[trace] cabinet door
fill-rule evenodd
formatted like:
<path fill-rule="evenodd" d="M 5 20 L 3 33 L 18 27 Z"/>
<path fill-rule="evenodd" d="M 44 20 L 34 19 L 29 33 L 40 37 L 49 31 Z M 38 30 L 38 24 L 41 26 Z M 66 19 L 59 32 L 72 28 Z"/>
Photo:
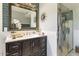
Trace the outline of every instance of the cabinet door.
<path fill-rule="evenodd" d="M 35 56 L 37 56 L 35 55 L 39 56 L 39 52 L 40 46 L 39 48 L 40 43 L 38 38 L 35 38 L 31 40 L 32 54 L 30 55 Z"/>
<path fill-rule="evenodd" d="M 32 46 L 32 55 L 35 56 L 43 56 L 47 55 L 46 48 L 47 50 L 46 46 L 47 42 L 46 44 L 46 37 L 42 37 L 34 39 L 33 39 L 31 44 Z"/>
<path fill-rule="evenodd" d="M 27 40 L 23 42 L 22 54 L 24 56 L 30 56 L 32 52 L 31 53 L 32 50 L 31 49 L 30 40 Z"/>
<path fill-rule="evenodd" d="M 40 39 L 40 51 L 41 55 L 40 53 L 41 56 L 46 56 L 47 54 L 47 37 L 43 37 L 41 38 Z"/>

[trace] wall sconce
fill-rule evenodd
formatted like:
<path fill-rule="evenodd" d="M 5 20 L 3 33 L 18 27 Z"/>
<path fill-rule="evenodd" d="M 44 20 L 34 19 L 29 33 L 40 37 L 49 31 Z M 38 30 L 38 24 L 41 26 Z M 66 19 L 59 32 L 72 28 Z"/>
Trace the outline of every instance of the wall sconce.
<path fill-rule="evenodd" d="M 42 21 L 45 21 L 46 19 L 46 13 L 42 13 L 41 18 Z"/>

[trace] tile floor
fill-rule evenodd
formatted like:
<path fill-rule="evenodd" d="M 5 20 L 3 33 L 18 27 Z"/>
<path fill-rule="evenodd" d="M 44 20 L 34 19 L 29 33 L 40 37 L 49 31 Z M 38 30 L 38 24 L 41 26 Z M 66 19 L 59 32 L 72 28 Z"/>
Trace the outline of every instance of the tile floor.
<path fill-rule="evenodd" d="M 66 56 L 79 56 L 79 53 L 76 53 L 75 50 L 73 50 Z"/>

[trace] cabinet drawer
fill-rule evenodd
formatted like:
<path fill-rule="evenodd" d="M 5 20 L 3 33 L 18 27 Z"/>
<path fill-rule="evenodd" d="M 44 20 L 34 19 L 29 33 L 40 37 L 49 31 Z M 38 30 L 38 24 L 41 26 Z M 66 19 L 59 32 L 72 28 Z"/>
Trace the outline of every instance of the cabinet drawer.
<path fill-rule="evenodd" d="M 21 55 L 21 43 L 17 42 L 8 43 L 6 45 L 7 48 L 6 48 L 6 55 L 8 56 L 8 55 L 11 56 L 12 55 L 12 56 L 15 55 L 16 56 L 16 55 Z M 15 54 L 17 54 L 15 55 Z"/>

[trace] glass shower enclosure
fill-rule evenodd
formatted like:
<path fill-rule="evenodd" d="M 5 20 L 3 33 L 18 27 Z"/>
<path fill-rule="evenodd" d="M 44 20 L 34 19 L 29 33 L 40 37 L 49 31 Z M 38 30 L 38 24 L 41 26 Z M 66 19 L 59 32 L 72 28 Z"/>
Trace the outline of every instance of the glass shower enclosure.
<path fill-rule="evenodd" d="M 64 56 L 68 54 L 73 48 L 73 37 L 72 39 L 73 35 L 73 29 L 72 31 L 73 27 L 72 28 L 73 23 L 72 25 L 73 21 L 72 23 L 73 17 L 73 11 L 72 10 L 68 10 L 64 11 L 63 10 L 62 8 L 58 8 L 57 17 L 58 25 L 57 23 L 58 27 L 58 31 L 57 36 L 58 34 L 57 41 L 57 55 L 60 56 Z M 64 6 L 63 5 L 63 7 L 64 7 Z M 62 11 L 63 11 L 63 12 L 62 13 Z"/>

